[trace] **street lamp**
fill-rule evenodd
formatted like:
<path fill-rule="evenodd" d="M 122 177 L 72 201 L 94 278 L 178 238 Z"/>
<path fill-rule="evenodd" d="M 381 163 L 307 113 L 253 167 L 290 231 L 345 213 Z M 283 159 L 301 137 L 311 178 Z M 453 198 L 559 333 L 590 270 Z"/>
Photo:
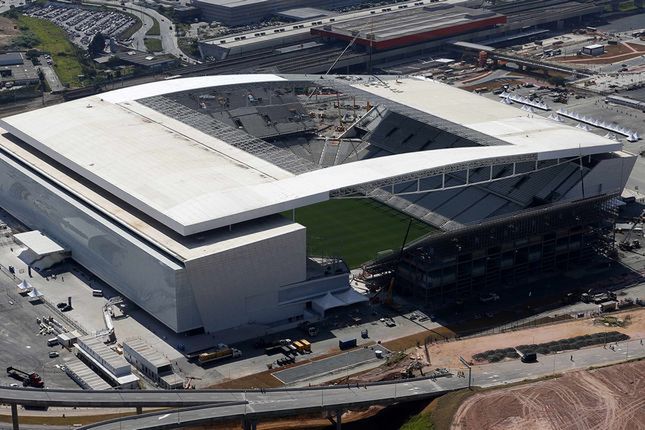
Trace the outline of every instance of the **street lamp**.
<path fill-rule="evenodd" d="M 472 369 L 471 367 L 462 356 L 459 356 L 459 359 L 461 363 L 467 367 L 469 371 L 468 380 L 468 388 L 471 389 L 472 375 Z"/>

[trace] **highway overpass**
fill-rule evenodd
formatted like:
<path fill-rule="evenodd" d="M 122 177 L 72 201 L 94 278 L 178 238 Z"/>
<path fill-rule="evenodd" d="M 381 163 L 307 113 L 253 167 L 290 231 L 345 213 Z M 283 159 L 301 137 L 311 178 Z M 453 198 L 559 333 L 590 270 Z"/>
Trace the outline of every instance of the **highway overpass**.
<path fill-rule="evenodd" d="M 126 419 L 118 419 L 82 427 L 82 429 L 105 430 L 124 429 L 141 430 L 168 429 L 189 426 L 214 424 L 219 422 L 235 420 L 243 422 L 246 429 L 255 429 L 258 422 L 268 419 L 312 413 L 327 413 L 340 429 L 342 411 L 370 406 L 375 404 L 386 405 L 403 402 L 433 398 L 447 392 L 468 387 L 468 379 L 454 376 L 449 378 L 440 378 L 441 386 L 436 382 L 428 378 L 422 378 L 395 383 L 385 383 L 366 385 L 344 385 L 319 389 L 252 391 L 242 393 L 243 401 L 168 411 L 161 411 L 148 414 L 135 415 Z"/>
<path fill-rule="evenodd" d="M 135 416 L 125 420 L 121 419 L 85 427 L 102 429 L 115 428 L 147 429 L 158 428 L 174 428 L 202 423 L 245 418 L 247 421 L 312 412 L 328 411 L 335 414 L 346 409 L 377 404 L 389 404 L 432 397 L 468 386 L 468 379 L 453 376 L 433 379 L 429 377 L 400 381 L 374 383 L 357 386 L 349 385 L 322 387 L 260 389 L 244 391 L 236 390 L 181 390 L 173 391 L 151 390 L 110 390 L 104 391 L 40 389 L 5 387 L 0 387 L 0 403 L 11 405 L 14 430 L 19 428 L 17 405 L 36 407 L 55 407 L 134 408 L 140 415 L 143 408 L 180 408 L 184 409 Z"/>

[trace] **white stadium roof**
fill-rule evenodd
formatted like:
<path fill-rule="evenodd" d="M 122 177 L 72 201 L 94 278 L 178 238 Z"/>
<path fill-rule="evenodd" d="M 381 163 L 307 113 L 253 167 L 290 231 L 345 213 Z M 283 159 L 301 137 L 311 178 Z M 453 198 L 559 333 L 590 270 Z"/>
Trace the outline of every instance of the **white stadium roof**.
<path fill-rule="evenodd" d="M 330 191 L 441 167 L 484 159 L 537 154 L 538 161 L 621 150 L 622 144 L 569 126 L 530 115 L 521 110 L 433 81 L 409 78 L 378 85 L 354 84 L 356 88 L 481 132 L 507 143 L 503 145 L 442 149 L 374 158 L 295 175 L 209 135 L 138 103 L 138 99 L 182 91 L 226 85 L 284 81 L 285 77 L 273 75 L 233 75 L 167 80 L 114 91 L 6 118 L 0 121 L 1 127 L 60 163 L 135 207 L 154 219 L 184 236 L 226 226 L 329 199 Z M 84 197 L 93 200 L 88 192 Z"/>

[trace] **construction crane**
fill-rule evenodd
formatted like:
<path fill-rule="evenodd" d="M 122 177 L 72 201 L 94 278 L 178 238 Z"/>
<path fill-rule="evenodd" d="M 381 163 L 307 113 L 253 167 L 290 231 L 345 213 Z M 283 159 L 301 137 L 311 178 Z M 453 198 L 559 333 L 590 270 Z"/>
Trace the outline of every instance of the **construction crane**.
<path fill-rule="evenodd" d="M 618 246 L 620 250 L 627 251 L 640 248 L 641 246 L 639 240 L 630 241 L 631 236 L 635 229 L 638 224 L 642 224 L 645 220 L 645 208 L 638 217 L 634 218 L 632 225 L 628 232 L 625 235 L 623 239 Z"/>
<path fill-rule="evenodd" d="M 393 293 L 397 271 L 402 259 L 404 249 L 408 238 L 412 223 L 412 219 L 410 219 L 407 228 L 403 241 L 401 245 L 395 267 L 392 273 L 392 276 L 389 284 L 387 290 L 386 298 L 384 302 L 385 305 L 392 307 L 394 306 L 393 297 Z"/>

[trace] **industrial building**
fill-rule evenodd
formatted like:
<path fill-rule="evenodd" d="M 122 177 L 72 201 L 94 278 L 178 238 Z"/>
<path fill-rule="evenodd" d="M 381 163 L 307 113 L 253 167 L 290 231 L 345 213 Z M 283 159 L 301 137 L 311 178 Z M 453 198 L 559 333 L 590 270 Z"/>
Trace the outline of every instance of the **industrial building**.
<path fill-rule="evenodd" d="M 108 347 L 100 337 L 90 335 L 83 337 L 79 337 L 74 345 L 74 347 L 77 357 L 82 361 L 106 382 L 112 387 L 119 389 L 134 389 L 139 388 L 139 378 L 133 374 L 130 364 L 121 356 Z M 77 371 L 72 369 L 81 379 L 83 376 L 81 371 Z"/>
<path fill-rule="evenodd" d="M 305 12 L 285 13 L 292 19 L 302 18 L 287 24 L 259 28 L 199 42 L 200 55 L 205 59 L 221 60 L 248 55 L 252 60 L 253 70 L 262 70 L 263 61 L 278 55 L 285 59 L 285 66 L 277 69 L 286 73 L 290 71 L 288 56 L 282 53 L 278 49 L 291 49 L 292 57 L 298 59 L 306 55 L 325 57 L 331 49 L 336 48 L 335 59 L 349 42 L 354 46 L 350 52 L 364 55 L 345 55 L 341 63 L 347 66 L 404 58 L 434 49 L 439 49 L 450 43 L 461 41 L 481 42 L 487 45 L 497 46 L 532 38 L 568 26 L 580 25 L 584 19 L 602 11 L 602 5 L 563 0 L 536 1 L 528 0 L 499 4 L 486 9 L 481 9 L 481 2 L 469 0 L 447 0 L 439 3 L 429 0 L 419 0 L 323 16 L 321 11 L 305 9 Z M 301 66 L 297 72 L 316 73 Z"/>
<path fill-rule="evenodd" d="M 605 52 L 605 48 L 604 45 L 600 44 L 591 44 L 593 45 L 584 46 L 581 51 L 582 51 L 582 54 L 587 55 L 594 56 L 601 55 Z"/>
<path fill-rule="evenodd" d="M 349 287 L 348 269 L 337 255 L 307 255 L 307 229 L 283 214 L 336 197 L 372 198 L 443 230 L 440 244 L 466 250 L 458 236 L 467 230 L 469 238 L 491 238 L 491 223 L 515 220 L 518 230 L 496 233 L 499 259 L 510 267 L 547 258 L 552 243 L 556 252 L 588 249 L 585 234 L 596 230 L 611 202 L 622 190 L 636 158 L 622 149 L 622 143 L 427 79 L 410 78 L 280 75 L 235 75 L 176 79 L 117 90 L 6 118 L 0 121 L 0 198 L 4 209 L 28 226 L 41 231 L 70 252 L 73 259 L 176 332 L 211 332 L 238 328 L 241 336 L 251 336 L 321 318 L 331 302 L 334 308 L 366 300 Z M 444 299 L 466 284 L 453 285 L 447 267 L 455 262 L 455 254 L 433 260 L 435 244 L 423 248 L 437 271 L 446 268 L 446 275 L 425 277 L 410 265 L 409 288 L 439 288 Z M 469 293 L 476 293 L 480 271 L 474 262 L 469 271 L 459 271 L 459 282 L 468 282 Z M 517 258 L 508 264 L 506 254 L 527 245 L 526 255 L 518 251 Z M 538 249 L 532 241 L 537 228 L 544 246 Z M 540 273 L 537 264 L 528 264 L 525 270 Z M 572 209 L 582 204 L 590 217 Z M 405 255 L 420 250 L 411 243 Z M 486 259 L 472 250 L 472 259 Z M 474 239 L 470 249 L 482 244 Z"/>
<path fill-rule="evenodd" d="M 466 8 L 447 4 L 434 4 L 417 8 L 404 8 L 388 14 L 383 14 L 354 19 L 313 28 L 310 33 L 321 37 L 326 40 L 340 40 L 348 42 L 353 40 L 355 44 L 378 50 L 390 49 L 422 42 L 450 37 L 465 33 L 491 28 L 505 24 L 507 20 L 506 16 L 488 10 Z"/>
<path fill-rule="evenodd" d="M 10 52 L 6 53 L 0 54 L 0 87 L 9 86 L 16 86 L 36 84 L 39 83 L 38 71 L 31 61 L 26 58 L 25 53 L 21 52 Z"/>
<path fill-rule="evenodd" d="M 129 339 L 123 342 L 123 354 L 125 359 L 133 365 L 146 376 L 152 380 L 164 389 L 177 389 L 183 387 L 184 380 L 178 375 L 174 373 L 171 362 L 158 351 L 140 338 Z"/>
<path fill-rule="evenodd" d="M 361 0 L 193 0 L 193 4 L 201 10 L 202 18 L 207 21 L 217 21 L 229 26 L 245 25 L 263 20 L 278 12 L 296 8 L 313 7 L 327 9 L 337 8 L 353 4 L 361 3 Z"/>

